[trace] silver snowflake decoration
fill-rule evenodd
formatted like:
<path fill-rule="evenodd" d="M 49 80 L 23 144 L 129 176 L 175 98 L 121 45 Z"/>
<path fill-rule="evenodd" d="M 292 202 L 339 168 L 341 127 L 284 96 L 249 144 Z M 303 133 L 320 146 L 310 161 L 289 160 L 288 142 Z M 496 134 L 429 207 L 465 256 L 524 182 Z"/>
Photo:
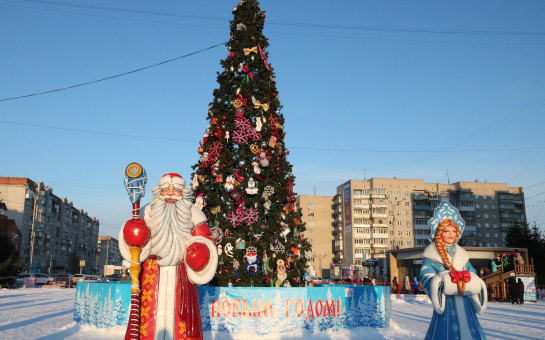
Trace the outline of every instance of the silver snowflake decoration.
<path fill-rule="evenodd" d="M 279 242 L 278 243 L 274 248 L 274 251 L 277 253 L 284 253 L 285 251 L 285 246 L 283 245 Z"/>
<path fill-rule="evenodd" d="M 275 192 L 273 187 L 269 185 L 264 188 L 264 195 L 268 197 L 274 194 L 274 192 Z"/>

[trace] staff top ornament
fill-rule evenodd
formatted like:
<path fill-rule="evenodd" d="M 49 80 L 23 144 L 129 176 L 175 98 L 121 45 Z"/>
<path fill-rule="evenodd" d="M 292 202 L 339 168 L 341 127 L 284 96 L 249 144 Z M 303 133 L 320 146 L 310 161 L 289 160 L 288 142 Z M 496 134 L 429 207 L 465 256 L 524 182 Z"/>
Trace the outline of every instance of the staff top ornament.
<path fill-rule="evenodd" d="M 147 182 L 147 178 L 146 173 L 143 167 L 139 163 L 135 162 L 131 162 L 126 166 L 124 173 L 124 184 L 127 191 L 129 195 L 130 200 L 133 204 L 140 200 L 145 194 L 145 185 Z"/>
<path fill-rule="evenodd" d="M 449 219 L 455 222 L 459 228 L 460 238 L 462 237 L 465 225 L 465 222 L 462 218 L 458 210 L 451 204 L 447 201 L 442 201 L 440 205 L 435 209 L 433 217 L 427 222 L 430 227 L 431 231 L 428 238 L 433 244 L 434 237 L 438 226 L 444 219 Z"/>

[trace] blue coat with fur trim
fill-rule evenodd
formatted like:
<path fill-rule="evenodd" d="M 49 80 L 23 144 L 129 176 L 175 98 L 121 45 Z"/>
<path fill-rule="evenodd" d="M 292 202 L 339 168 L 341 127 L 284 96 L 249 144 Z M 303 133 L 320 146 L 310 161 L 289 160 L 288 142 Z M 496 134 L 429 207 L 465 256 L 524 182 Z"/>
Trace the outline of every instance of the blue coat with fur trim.
<path fill-rule="evenodd" d="M 469 296 L 452 296 L 446 295 L 445 309 L 443 314 L 439 314 L 434 310 L 431 322 L 428 330 L 425 339 L 459 340 L 474 339 L 486 339 L 471 302 Z M 431 298 L 430 284 L 433 278 L 440 273 L 449 270 L 444 266 L 443 261 L 433 243 L 425 248 L 423 255 L 423 261 L 419 278 L 427 295 Z M 462 248 L 456 244 L 447 249 L 448 256 L 454 268 L 459 271 L 466 270 L 475 273 L 476 271 L 469 262 L 469 254 Z"/>

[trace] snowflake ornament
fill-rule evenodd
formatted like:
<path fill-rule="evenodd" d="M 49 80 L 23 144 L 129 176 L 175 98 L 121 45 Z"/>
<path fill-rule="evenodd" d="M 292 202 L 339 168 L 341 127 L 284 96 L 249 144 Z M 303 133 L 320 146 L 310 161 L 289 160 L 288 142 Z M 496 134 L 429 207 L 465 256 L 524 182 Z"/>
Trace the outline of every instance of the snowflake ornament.
<path fill-rule="evenodd" d="M 241 216 L 235 213 L 236 212 L 231 212 L 226 218 L 232 225 L 235 229 L 242 221 Z"/>
<path fill-rule="evenodd" d="M 274 187 L 273 187 L 269 185 L 264 188 L 264 196 L 269 197 L 274 194 L 275 190 L 274 192 Z"/>
<path fill-rule="evenodd" d="M 250 226 L 257 222 L 257 221 L 259 217 L 259 212 L 252 208 L 250 208 L 245 210 L 244 215 L 241 220 L 245 223 Z"/>
<path fill-rule="evenodd" d="M 284 253 L 285 251 L 285 246 L 283 245 L 279 242 L 278 243 L 274 248 L 274 251 L 277 253 Z"/>

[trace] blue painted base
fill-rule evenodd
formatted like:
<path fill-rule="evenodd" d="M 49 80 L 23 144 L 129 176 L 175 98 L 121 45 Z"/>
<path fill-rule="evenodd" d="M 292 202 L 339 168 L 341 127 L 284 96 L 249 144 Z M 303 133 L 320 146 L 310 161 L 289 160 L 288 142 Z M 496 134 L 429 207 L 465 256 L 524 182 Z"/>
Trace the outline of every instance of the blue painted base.
<path fill-rule="evenodd" d="M 323 287 L 284 288 L 209 287 L 200 285 L 199 294 L 203 330 L 225 331 L 230 333 L 243 332 L 253 332 L 258 334 L 283 333 L 304 327 L 310 331 L 337 330 L 362 326 L 373 327 L 388 327 L 391 311 L 390 287 L 333 285 Z M 83 324 L 91 324 L 101 328 L 127 324 L 130 298 L 130 282 L 79 282 L 77 288 L 74 320 Z"/>

